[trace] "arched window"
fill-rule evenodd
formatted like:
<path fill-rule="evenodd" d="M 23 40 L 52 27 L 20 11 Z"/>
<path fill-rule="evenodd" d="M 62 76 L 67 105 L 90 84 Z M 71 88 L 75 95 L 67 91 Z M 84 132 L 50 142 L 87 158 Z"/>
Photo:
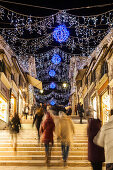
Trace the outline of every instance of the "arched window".
<path fill-rule="evenodd" d="M 101 72 L 101 78 L 104 74 L 108 73 L 108 65 L 106 61 L 104 61 L 103 65 L 102 63 Z"/>

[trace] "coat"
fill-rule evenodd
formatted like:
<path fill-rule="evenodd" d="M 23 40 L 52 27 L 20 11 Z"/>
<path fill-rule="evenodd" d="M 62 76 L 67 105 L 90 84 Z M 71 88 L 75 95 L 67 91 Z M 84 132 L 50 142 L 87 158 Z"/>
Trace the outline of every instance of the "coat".
<path fill-rule="evenodd" d="M 21 128 L 21 125 L 20 120 L 18 116 L 14 117 L 10 120 L 8 124 L 10 132 L 11 133 L 19 133 L 19 128 Z"/>
<path fill-rule="evenodd" d="M 37 114 L 36 113 L 33 121 L 33 126 L 35 122 L 35 124 L 37 129 L 41 128 L 40 127 L 40 126 L 42 119 L 43 115 L 40 115 L 40 116 Z"/>
<path fill-rule="evenodd" d="M 59 122 L 59 136 L 61 139 L 61 143 L 69 145 L 72 143 L 73 139 L 74 131 L 75 133 L 74 125 L 70 117 L 64 114 L 63 114 L 60 119 Z"/>
<path fill-rule="evenodd" d="M 79 117 L 83 117 L 83 111 L 84 113 L 83 104 L 81 105 L 82 104 L 78 104 L 77 107 L 78 112 L 79 116 Z"/>
<path fill-rule="evenodd" d="M 48 113 L 47 111 L 46 116 L 42 122 L 40 126 L 41 141 L 41 142 L 46 144 L 51 143 L 53 144 L 53 132 L 55 129 L 55 125 L 53 120 L 52 117 L 51 118 L 49 111 Z"/>
<path fill-rule="evenodd" d="M 107 124 L 106 122 L 105 126 L 104 124 L 98 133 L 95 137 L 93 141 L 94 141 L 94 143 L 102 147 L 104 147 L 105 153 L 105 159 L 106 163 L 113 163 L 113 115 L 112 115 L 109 120 Z"/>
<path fill-rule="evenodd" d="M 88 126 L 87 130 L 88 136 L 88 160 L 91 162 L 103 162 L 105 161 L 104 154 L 104 148 L 98 146 L 93 143 L 93 139 L 96 135 L 100 129 L 101 127 L 101 121 L 98 119 L 90 118 L 88 121 Z"/>

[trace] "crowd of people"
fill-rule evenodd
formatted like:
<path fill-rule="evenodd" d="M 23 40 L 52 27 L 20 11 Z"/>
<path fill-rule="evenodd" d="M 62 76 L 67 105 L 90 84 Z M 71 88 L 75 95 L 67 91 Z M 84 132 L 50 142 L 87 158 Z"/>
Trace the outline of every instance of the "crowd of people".
<path fill-rule="evenodd" d="M 70 116 L 69 116 L 71 111 L 69 110 L 68 112 L 65 108 L 61 107 L 57 108 L 57 112 L 55 107 L 51 107 L 49 104 L 46 108 L 45 106 L 43 107 L 41 103 L 40 106 L 38 106 L 35 112 L 35 113 L 32 126 L 35 124 L 37 131 L 38 143 L 43 143 L 45 147 L 45 159 L 48 166 L 49 164 L 51 159 L 51 155 L 52 147 L 54 143 L 54 136 L 56 136 L 56 139 L 61 141 L 62 158 L 65 166 L 67 165 L 67 161 L 69 152 L 70 146 L 72 142 L 74 133 L 74 126 L 73 121 L 72 121 Z M 14 151 L 16 151 L 17 143 L 17 135 L 19 132 L 20 127 L 21 129 L 21 125 L 19 117 L 16 113 L 14 117 L 11 114 L 9 122 L 9 127 L 12 138 L 13 145 Z"/>
<path fill-rule="evenodd" d="M 45 158 L 47 165 L 49 165 L 51 158 L 52 147 L 54 144 L 54 133 L 58 141 L 59 139 L 61 143 L 62 158 L 65 166 L 66 166 L 70 147 L 73 140 L 73 135 L 75 134 L 75 130 L 73 122 L 71 119 L 69 112 L 66 111 L 65 108 L 59 108 L 59 110 L 57 110 L 49 105 L 46 107 L 42 107 L 42 105 L 41 105 L 37 107 L 35 115 L 33 121 L 33 125 L 35 124 L 37 129 L 38 135 L 38 142 L 43 143 L 45 147 Z M 102 126 L 102 122 L 99 118 L 95 119 L 93 116 L 93 110 L 89 107 L 87 115 L 88 124 L 87 128 L 88 140 L 88 159 L 91 163 L 93 170 L 102 170 L 103 161 L 104 162 L 106 162 L 106 169 L 109 170 L 113 170 L 113 117 L 113 110 L 111 110 L 111 116 L 108 122 Z M 14 152 L 15 150 L 16 152 L 17 135 L 21 126 L 20 120 L 18 115 L 16 113 L 15 116 L 10 115 L 9 127 L 13 143 Z M 82 113 L 84 112 L 83 107 L 80 103 L 77 107 L 78 112 L 81 117 L 83 117 Z M 82 121 L 80 118 L 80 123 L 82 123 Z"/>

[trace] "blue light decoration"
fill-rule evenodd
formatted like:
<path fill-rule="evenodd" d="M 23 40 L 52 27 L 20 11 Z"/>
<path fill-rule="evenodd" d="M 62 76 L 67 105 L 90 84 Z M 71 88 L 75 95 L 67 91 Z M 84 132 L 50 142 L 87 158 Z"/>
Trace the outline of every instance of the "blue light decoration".
<path fill-rule="evenodd" d="M 69 31 L 67 29 L 65 25 L 61 25 L 59 26 L 54 29 L 53 36 L 57 42 L 58 41 L 60 43 L 64 42 L 68 39 L 69 35 Z"/>
<path fill-rule="evenodd" d="M 56 104 L 56 101 L 55 100 L 51 100 L 50 103 L 52 106 Z"/>
<path fill-rule="evenodd" d="M 54 70 L 50 70 L 49 73 L 50 76 L 53 77 L 55 76 L 56 72 Z"/>
<path fill-rule="evenodd" d="M 58 64 L 61 62 L 61 58 L 58 54 L 54 54 L 51 60 L 53 62 L 51 63 Z"/>
<path fill-rule="evenodd" d="M 57 86 L 56 85 L 53 81 L 50 85 L 50 88 L 53 89 Z"/>

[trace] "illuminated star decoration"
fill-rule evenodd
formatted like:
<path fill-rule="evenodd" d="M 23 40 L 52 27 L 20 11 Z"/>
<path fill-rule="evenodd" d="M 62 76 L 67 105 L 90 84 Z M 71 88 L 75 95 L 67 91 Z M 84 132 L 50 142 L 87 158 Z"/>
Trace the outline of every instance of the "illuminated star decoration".
<path fill-rule="evenodd" d="M 55 72 L 54 70 L 50 70 L 49 73 L 50 76 L 53 77 L 54 77 L 56 73 Z"/>
<path fill-rule="evenodd" d="M 56 101 L 55 100 L 51 100 L 50 103 L 51 105 L 55 105 L 56 103 Z"/>
<path fill-rule="evenodd" d="M 61 62 L 61 58 L 58 54 L 54 54 L 51 60 L 53 64 L 59 64 Z"/>
<path fill-rule="evenodd" d="M 56 85 L 53 81 L 50 85 L 50 88 L 53 89 L 57 86 Z"/>
<path fill-rule="evenodd" d="M 65 25 L 61 25 L 59 26 L 54 29 L 53 36 L 57 42 L 58 41 L 60 43 L 64 42 L 68 39 L 69 35 L 69 31 L 67 29 Z"/>

